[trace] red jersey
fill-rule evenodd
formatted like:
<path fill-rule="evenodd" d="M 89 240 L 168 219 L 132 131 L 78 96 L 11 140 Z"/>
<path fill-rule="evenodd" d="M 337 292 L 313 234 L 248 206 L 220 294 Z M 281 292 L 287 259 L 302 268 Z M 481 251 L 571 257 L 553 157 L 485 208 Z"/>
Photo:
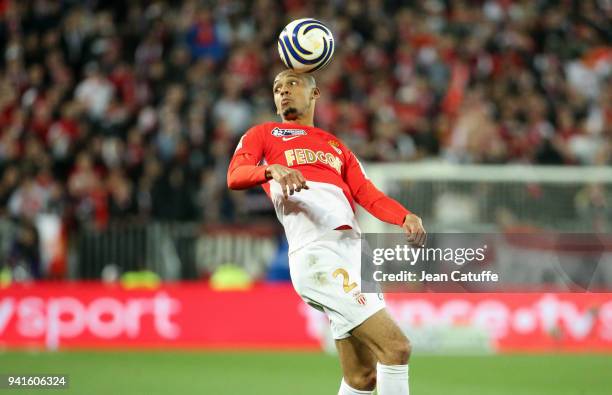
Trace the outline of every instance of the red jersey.
<path fill-rule="evenodd" d="M 232 189 L 244 189 L 261 184 L 273 203 L 278 218 L 284 227 L 289 244 L 290 253 L 319 238 L 330 230 L 345 226 L 349 226 L 356 230 L 360 231 L 355 215 L 355 201 L 378 219 L 391 224 L 402 225 L 405 217 L 410 212 L 396 201 L 388 197 L 376 188 L 368 178 L 356 156 L 335 136 L 319 128 L 292 123 L 264 123 L 248 130 L 242 137 L 236 149 L 230 164 L 227 177 L 228 186 Z M 275 181 L 266 179 L 265 170 L 269 164 L 278 164 L 299 170 L 307 181 L 309 189 L 297 192 L 285 199 L 279 184 Z"/>

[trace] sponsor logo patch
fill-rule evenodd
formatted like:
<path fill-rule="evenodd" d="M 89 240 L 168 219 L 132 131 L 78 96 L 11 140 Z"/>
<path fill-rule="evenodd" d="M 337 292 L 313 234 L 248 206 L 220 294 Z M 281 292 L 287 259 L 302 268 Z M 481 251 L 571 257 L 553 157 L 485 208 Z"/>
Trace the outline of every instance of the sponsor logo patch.
<path fill-rule="evenodd" d="M 341 159 L 331 153 L 322 151 L 315 151 L 308 149 L 293 149 L 284 151 L 287 166 L 291 167 L 296 165 L 312 164 L 318 162 L 326 164 L 332 167 L 341 175 L 341 171 L 342 163 Z"/>
<path fill-rule="evenodd" d="M 305 130 L 301 129 L 288 129 L 275 127 L 271 132 L 272 135 L 278 137 L 298 136 L 307 134 Z"/>

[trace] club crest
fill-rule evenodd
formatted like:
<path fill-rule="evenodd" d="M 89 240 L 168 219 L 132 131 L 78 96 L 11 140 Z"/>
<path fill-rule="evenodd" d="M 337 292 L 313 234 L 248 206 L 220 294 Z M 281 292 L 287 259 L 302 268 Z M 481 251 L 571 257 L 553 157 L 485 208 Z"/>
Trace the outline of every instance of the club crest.
<path fill-rule="evenodd" d="M 367 304 L 367 300 L 366 296 L 359 291 L 355 291 L 353 294 L 353 296 L 355 300 L 358 304 L 366 306 L 365 305 Z"/>
<path fill-rule="evenodd" d="M 328 142 L 330 146 L 332 146 L 336 152 L 340 155 L 342 155 L 342 151 L 339 148 L 339 142 L 335 140 L 329 140 Z"/>

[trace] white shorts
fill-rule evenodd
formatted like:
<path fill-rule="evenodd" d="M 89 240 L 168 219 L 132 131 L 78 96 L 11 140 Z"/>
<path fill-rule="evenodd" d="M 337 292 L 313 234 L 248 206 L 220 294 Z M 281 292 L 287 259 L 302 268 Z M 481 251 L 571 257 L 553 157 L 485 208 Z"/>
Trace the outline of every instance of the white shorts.
<path fill-rule="evenodd" d="M 330 321 L 331 329 L 334 339 L 342 339 L 350 336 L 350 331 L 359 325 L 375 313 L 385 307 L 384 299 L 381 293 L 361 293 L 361 239 L 355 230 L 332 230 L 322 238 L 311 243 L 295 251 L 289 255 L 289 264 L 292 282 L 296 291 L 306 303 L 319 310 L 325 312 Z"/>

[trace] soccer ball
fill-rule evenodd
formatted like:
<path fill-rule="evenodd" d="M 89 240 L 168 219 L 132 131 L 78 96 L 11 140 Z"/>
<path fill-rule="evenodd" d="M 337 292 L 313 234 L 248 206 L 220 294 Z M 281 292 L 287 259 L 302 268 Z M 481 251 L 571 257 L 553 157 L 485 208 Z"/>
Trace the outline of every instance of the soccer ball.
<path fill-rule="evenodd" d="M 298 73 L 306 73 L 313 72 L 322 68 L 330 62 L 334 51 L 334 39 L 330 29 L 326 27 L 323 23 L 315 19 L 309 18 L 303 18 L 291 22 L 284 28 L 279 36 L 278 43 L 278 49 L 280 57 L 284 64 L 289 68 Z"/>

